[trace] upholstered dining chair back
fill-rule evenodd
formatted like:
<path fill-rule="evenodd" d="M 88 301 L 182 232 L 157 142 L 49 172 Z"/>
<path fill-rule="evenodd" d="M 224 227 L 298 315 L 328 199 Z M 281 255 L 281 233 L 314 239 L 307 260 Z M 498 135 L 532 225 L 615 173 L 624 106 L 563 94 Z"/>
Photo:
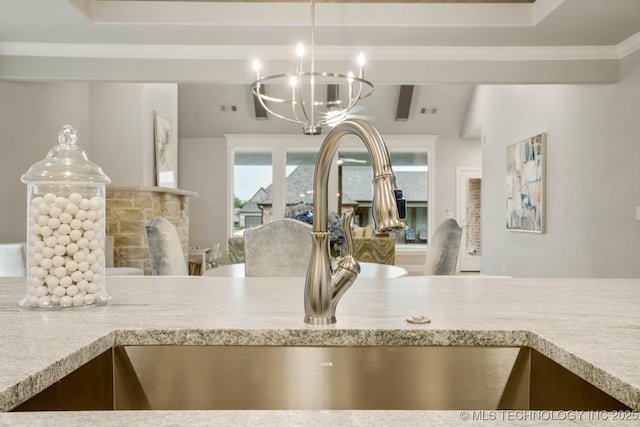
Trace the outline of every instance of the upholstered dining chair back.
<path fill-rule="evenodd" d="M 424 275 L 456 275 L 459 250 L 461 241 L 462 229 L 458 224 L 456 220 L 452 218 L 448 218 L 439 225 L 435 231 L 428 246 Z"/>
<path fill-rule="evenodd" d="M 312 226 L 294 219 L 285 218 L 273 221 L 257 227 L 246 229 L 244 233 L 245 265 L 245 277 L 279 277 L 292 276 L 305 277 L 311 254 L 312 246 L 311 236 Z"/>
<path fill-rule="evenodd" d="M 175 227 L 171 222 L 162 217 L 155 217 L 145 226 L 150 256 L 152 272 L 153 275 L 188 275 L 185 257 L 182 247 L 182 243 Z"/>
<path fill-rule="evenodd" d="M 24 243 L 5 243 L 0 245 L 0 277 L 19 277 L 26 276 L 26 271 L 25 252 L 26 248 Z"/>

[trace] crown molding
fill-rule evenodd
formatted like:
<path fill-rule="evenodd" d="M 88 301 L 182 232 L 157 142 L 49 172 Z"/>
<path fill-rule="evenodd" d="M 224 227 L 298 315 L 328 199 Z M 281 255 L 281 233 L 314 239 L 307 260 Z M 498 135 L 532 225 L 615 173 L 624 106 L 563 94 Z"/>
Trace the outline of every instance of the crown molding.
<path fill-rule="evenodd" d="M 349 60 L 355 58 L 360 51 L 364 52 L 369 60 L 382 61 L 539 61 L 562 60 L 612 60 L 619 59 L 640 48 L 640 32 L 618 46 L 566 46 L 548 47 L 524 46 L 502 47 L 458 47 L 436 46 L 371 46 L 359 48 L 355 46 L 351 49 L 340 46 L 315 46 L 315 60 Z M 264 60 L 287 60 L 293 58 L 293 50 L 291 46 L 165 45 L 80 44 L 70 43 L 46 43 L 0 42 L 0 56 L 54 57 L 63 58 L 107 58 L 130 59 L 187 59 L 250 60 L 256 56 Z"/>

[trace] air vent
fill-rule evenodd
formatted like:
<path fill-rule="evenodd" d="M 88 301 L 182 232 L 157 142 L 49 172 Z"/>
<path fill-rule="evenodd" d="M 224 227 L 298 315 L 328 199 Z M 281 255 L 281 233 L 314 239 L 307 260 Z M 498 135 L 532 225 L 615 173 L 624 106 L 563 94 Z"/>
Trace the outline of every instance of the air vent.
<path fill-rule="evenodd" d="M 257 120 L 267 120 L 268 116 L 268 114 L 266 110 L 262 105 L 256 96 L 253 96 L 254 106 L 255 112 L 255 116 Z M 261 85 L 260 84 L 259 89 L 260 94 L 265 94 L 266 92 L 266 87 L 265 85 Z"/>
<path fill-rule="evenodd" d="M 407 121 L 409 117 L 410 110 L 413 91 L 414 85 L 401 85 L 399 93 L 395 119 L 397 121 Z"/>

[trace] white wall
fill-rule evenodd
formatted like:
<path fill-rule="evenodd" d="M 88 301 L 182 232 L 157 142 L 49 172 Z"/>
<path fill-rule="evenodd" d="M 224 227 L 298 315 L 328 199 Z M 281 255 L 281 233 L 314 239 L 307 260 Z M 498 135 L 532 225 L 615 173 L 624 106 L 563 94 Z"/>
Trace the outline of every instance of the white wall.
<path fill-rule="evenodd" d="M 155 186 L 155 155 L 153 125 L 153 115 L 155 110 L 163 117 L 171 121 L 173 137 L 177 142 L 178 128 L 177 84 L 106 83 L 91 83 L 91 120 L 93 161 L 100 165 L 112 180 L 112 185 L 147 186 Z"/>
<path fill-rule="evenodd" d="M 227 207 L 226 203 L 227 175 L 226 144 L 225 138 L 181 138 L 179 145 L 179 181 L 181 186 L 192 191 L 198 192 L 199 196 L 190 199 L 190 219 L 189 240 L 190 246 L 208 247 L 213 243 L 220 243 L 221 250 L 226 249 L 227 229 Z"/>
<path fill-rule="evenodd" d="M 481 144 L 479 139 L 469 139 L 439 138 L 436 143 L 436 197 L 437 205 L 431 205 L 432 209 L 429 214 L 433 216 L 433 227 L 437 227 L 445 218 L 445 211 L 450 210 L 454 216 L 456 212 L 457 168 L 461 167 L 480 168 L 482 156 Z"/>
<path fill-rule="evenodd" d="M 640 194 L 638 160 L 640 156 L 638 105 L 640 101 L 640 86 L 621 83 L 612 85 L 481 86 L 476 91 L 468 123 L 480 123 L 484 137 L 482 162 L 483 174 L 482 198 L 483 202 L 483 272 L 489 274 L 508 274 L 514 276 L 557 277 L 640 277 L 640 221 L 635 220 L 636 206 L 640 206 Z M 547 132 L 546 231 L 543 235 L 505 231 L 505 146 L 540 132 Z"/>
<path fill-rule="evenodd" d="M 71 124 L 78 132 L 78 143 L 92 158 L 90 148 L 89 83 L 17 83 L 0 81 L 0 147 L 2 152 L 0 161 L 0 242 L 13 242 L 24 241 L 26 237 L 26 184 L 20 183 L 20 178 L 32 164 L 45 158 L 49 150 L 58 143 L 58 132 L 64 124 Z"/>

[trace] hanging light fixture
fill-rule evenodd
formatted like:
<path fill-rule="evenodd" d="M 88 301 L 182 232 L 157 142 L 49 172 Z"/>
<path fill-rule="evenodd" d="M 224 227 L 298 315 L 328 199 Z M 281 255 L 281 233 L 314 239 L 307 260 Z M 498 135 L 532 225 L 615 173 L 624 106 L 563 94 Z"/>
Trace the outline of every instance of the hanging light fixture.
<path fill-rule="evenodd" d="M 333 126 L 346 118 L 360 100 L 372 94 L 374 89 L 372 83 L 364 79 L 365 56 L 361 53 L 357 59 L 359 70 L 357 77 L 350 71 L 346 74 L 315 71 L 314 43 L 315 33 L 315 2 L 311 0 L 311 32 L 309 61 L 305 61 L 305 49 L 302 43 L 298 44 L 296 51 L 297 59 L 295 72 L 261 76 L 261 63 L 256 59 L 253 64 L 256 79 L 251 85 L 251 91 L 266 111 L 277 118 L 302 125 L 304 134 L 316 135 L 321 133 L 322 125 Z M 318 89 L 327 86 L 328 97 L 320 101 L 317 93 Z"/>

